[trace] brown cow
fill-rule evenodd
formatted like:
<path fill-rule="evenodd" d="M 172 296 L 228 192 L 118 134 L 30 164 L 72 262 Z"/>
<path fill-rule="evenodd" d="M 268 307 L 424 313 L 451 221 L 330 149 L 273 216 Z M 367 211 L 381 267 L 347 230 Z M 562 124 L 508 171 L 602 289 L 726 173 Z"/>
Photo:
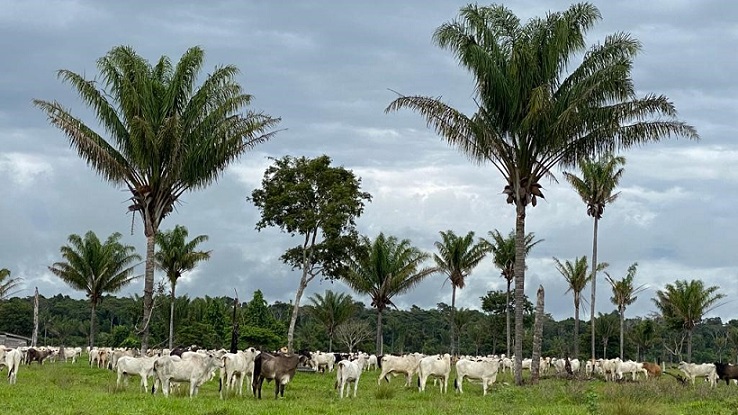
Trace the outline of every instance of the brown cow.
<path fill-rule="evenodd" d="M 259 399 L 261 399 L 261 391 L 263 383 L 265 379 L 275 381 L 275 400 L 280 395 L 284 397 L 285 386 L 292 378 L 295 374 L 300 357 L 296 354 L 285 354 L 279 353 L 273 354 L 262 352 L 255 358 L 252 386 L 253 394 Z"/>
<path fill-rule="evenodd" d="M 649 380 L 651 378 L 659 379 L 662 373 L 662 369 L 660 365 L 656 363 L 647 362 L 643 362 L 643 368 L 647 371 Z"/>
<path fill-rule="evenodd" d="M 44 360 L 53 354 L 53 352 L 49 350 L 42 350 L 33 348 L 29 348 L 26 354 L 26 359 L 25 363 L 30 365 L 31 363 L 35 361 L 39 362 L 39 364 L 43 364 L 43 360 Z"/>
<path fill-rule="evenodd" d="M 730 380 L 734 379 L 738 379 L 738 367 L 731 364 L 721 363 L 715 362 L 716 371 L 718 378 L 726 381 L 726 385 L 729 385 Z"/>

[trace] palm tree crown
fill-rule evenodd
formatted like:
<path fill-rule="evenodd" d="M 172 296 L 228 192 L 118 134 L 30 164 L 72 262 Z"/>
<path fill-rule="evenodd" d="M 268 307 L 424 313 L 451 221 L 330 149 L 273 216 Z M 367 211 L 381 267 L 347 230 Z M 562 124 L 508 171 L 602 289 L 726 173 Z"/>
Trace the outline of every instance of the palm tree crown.
<path fill-rule="evenodd" d="M 382 232 L 373 242 L 367 237 L 362 237 L 362 249 L 352 258 L 348 272 L 343 278 L 347 285 L 358 293 L 367 295 L 372 299 L 371 306 L 376 308 L 378 312 L 377 331 L 377 354 L 382 354 L 383 350 L 382 327 L 382 313 L 389 306 L 395 306 L 392 300 L 394 297 L 410 291 L 426 277 L 438 270 L 434 267 L 421 267 L 423 262 L 428 259 L 429 255 L 412 246 L 408 239 L 399 240 L 393 236 L 386 237 Z"/>
<path fill-rule="evenodd" d="M 10 270 L 4 268 L 0 270 L 0 300 L 6 299 L 15 293 L 16 288 L 20 285 L 21 279 L 19 278 L 10 278 L 11 272 Z"/>
<path fill-rule="evenodd" d="M 100 302 L 104 294 L 117 292 L 139 276 L 132 275 L 135 267 L 133 263 L 141 260 L 134 247 L 120 243 L 122 235 L 118 233 L 114 233 L 102 244 L 94 232 L 88 231 L 83 238 L 75 234 L 70 235 L 68 239 L 69 244 L 61 247 L 63 262 L 56 262 L 48 268 L 51 272 L 73 288 L 85 292 L 91 305 L 90 346 L 94 346 L 94 324 L 96 319 L 95 312 L 96 307 Z"/>
<path fill-rule="evenodd" d="M 633 283 L 636 273 L 638 263 L 634 263 L 627 269 L 627 275 L 621 280 L 616 280 L 606 272 L 606 279 L 611 286 L 613 294 L 611 301 L 617 308 L 620 319 L 620 358 L 624 360 L 624 316 L 626 307 L 634 303 L 637 299 L 636 295 L 645 289 L 645 284 L 635 288 Z"/>
<path fill-rule="evenodd" d="M 499 5 L 484 7 L 469 5 L 461 9 L 459 18 L 442 25 L 435 31 L 434 40 L 440 47 L 450 50 L 475 79 L 475 114 L 466 115 L 436 98 L 421 96 L 400 96 L 387 107 L 386 112 L 408 107 L 417 112 L 447 141 L 477 163 L 488 163 L 501 173 L 506 183 L 503 193 L 516 208 L 515 328 L 516 384 L 522 384 L 523 298 L 525 275 L 524 243 L 526 207 L 543 197 L 541 179 L 550 175 L 553 167 L 575 165 L 581 157 L 655 141 L 674 134 L 697 139 L 695 128 L 675 119 L 675 107 L 665 96 L 653 95 L 638 97 L 631 76 L 633 61 L 642 45 L 624 32 L 611 35 L 587 50 L 584 34 L 601 18 L 598 8 L 588 3 L 579 3 L 562 12 L 550 12 L 543 18 L 534 18 L 524 24 L 506 7 Z M 578 66 L 571 65 L 571 61 L 580 55 L 583 59 Z"/>
<path fill-rule="evenodd" d="M 325 295 L 315 294 L 309 298 L 313 306 L 309 310 L 309 314 L 325 326 L 329 339 L 329 352 L 332 352 L 332 342 L 337 327 L 350 319 L 356 310 L 356 305 L 351 296 L 345 293 L 335 293 L 331 290 L 326 290 Z"/>
<path fill-rule="evenodd" d="M 93 110 L 105 134 L 97 132 L 55 101 L 33 100 L 34 104 L 47 114 L 50 123 L 64 132 L 78 155 L 106 180 L 130 191 L 132 204 L 128 207 L 129 211 L 140 214 L 147 243 L 142 337 L 142 349 L 147 348 L 149 319 L 151 315 L 154 279 L 154 237 L 162 220 L 173 211 L 174 206 L 186 191 L 203 188 L 214 182 L 227 166 L 248 150 L 272 137 L 273 132 L 266 132 L 280 121 L 261 113 L 241 112 L 252 100 L 235 80 L 239 69 L 230 65 L 216 67 L 197 88 L 196 81 L 203 68 L 204 51 L 198 47 L 189 48 L 175 66 L 165 55 L 153 66 L 128 46 L 117 46 L 97 61 L 101 81 L 89 81 L 81 75 L 68 70 L 58 70 L 58 77 L 73 87 L 85 103 Z"/>
<path fill-rule="evenodd" d="M 601 219 L 606 205 L 615 201 L 619 195 L 619 192 L 613 193 L 620 181 L 624 172 L 625 157 L 617 156 L 608 153 L 596 160 L 589 158 L 584 158 L 580 161 L 578 166 L 581 171 L 581 178 L 569 172 L 563 172 L 564 176 L 587 206 L 587 215 L 597 219 Z"/>

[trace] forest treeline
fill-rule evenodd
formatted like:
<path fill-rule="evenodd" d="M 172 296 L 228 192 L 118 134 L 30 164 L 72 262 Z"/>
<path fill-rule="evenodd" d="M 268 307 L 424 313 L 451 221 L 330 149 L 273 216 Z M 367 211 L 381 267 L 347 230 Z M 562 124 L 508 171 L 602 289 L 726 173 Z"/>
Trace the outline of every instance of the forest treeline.
<path fill-rule="evenodd" d="M 406 310 L 386 310 L 383 325 L 384 353 L 418 352 L 432 354 L 448 351 L 450 347 L 451 319 L 452 314 L 460 354 L 506 354 L 505 311 L 505 291 L 491 291 L 480 299 L 481 310 L 460 308 L 453 314 L 449 305 L 440 302 L 435 308 L 425 309 L 414 306 Z M 328 306 L 324 300 L 336 294 L 331 291 L 311 297 L 312 303 L 301 307 L 297 322 L 295 342 L 298 349 L 347 351 L 349 341 L 354 349 L 375 352 L 376 310 L 346 295 L 352 310 L 339 321 L 320 308 Z M 195 345 L 207 348 L 230 348 L 232 334 L 234 297 L 198 297 L 178 296 L 175 301 L 175 345 Z M 40 295 L 38 345 L 86 346 L 88 340 L 90 320 L 89 301 L 60 294 L 47 298 Z M 254 346 L 267 349 L 277 349 L 285 344 L 292 305 L 278 301 L 268 304 L 259 290 L 247 301 L 239 302 L 236 312 L 239 347 Z M 627 319 L 625 326 L 625 359 L 678 362 L 686 352 L 684 331 L 671 329 L 659 316 Z M 122 347 L 141 347 L 136 331 L 140 326 L 142 300 L 141 296 L 119 297 L 108 295 L 101 301 L 96 313 L 98 331 L 95 343 L 99 346 Z M 738 320 L 723 321 L 718 317 L 703 320 L 693 331 L 693 360 L 697 362 L 734 361 L 738 353 Z M 14 297 L 0 302 L 0 331 L 31 337 L 33 329 L 33 297 Z M 542 352 L 545 356 L 573 356 L 574 318 L 557 321 L 547 314 L 544 324 Z M 596 320 L 597 357 L 617 357 L 619 350 L 619 322 L 617 310 L 609 314 L 600 314 Z M 152 347 L 166 347 L 168 338 L 170 301 L 169 297 L 161 288 L 155 296 L 155 310 L 150 325 Z M 523 355 L 530 356 L 532 342 L 533 306 L 526 300 L 526 334 Z M 590 339 L 588 322 L 582 322 L 579 337 L 580 359 L 586 359 Z M 350 335 L 341 332 L 341 327 L 351 325 L 354 329 Z"/>

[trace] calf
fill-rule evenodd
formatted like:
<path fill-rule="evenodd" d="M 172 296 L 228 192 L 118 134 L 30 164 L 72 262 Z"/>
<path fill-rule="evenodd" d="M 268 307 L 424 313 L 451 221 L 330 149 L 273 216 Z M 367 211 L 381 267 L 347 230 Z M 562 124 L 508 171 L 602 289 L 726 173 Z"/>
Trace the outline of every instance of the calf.
<path fill-rule="evenodd" d="M 214 356 L 210 355 L 201 355 L 197 353 L 186 359 L 170 356 L 165 356 L 157 358 L 154 363 L 153 371 L 156 378 L 152 390 L 152 394 L 155 393 L 157 383 L 161 384 L 163 395 L 169 396 L 170 382 L 190 382 L 189 394 L 190 398 L 197 394 L 200 386 L 205 382 L 210 379 L 215 370 L 220 366 L 221 361 Z"/>
<path fill-rule="evenodd" d="M 429 376 L 442 379 L 440 387 L 442 393 L 446 393 L 447 389 L 448 379 L 450 374 L 451 364 L 451 357 L 448 353 L 441 356 L 431 356 L 421 359 L 418 366 L 418 387 L 420 392 L 424 391 L 427 380 Z"/>
<path fill-rule="evenodd" d="M 221 357 L 223 364 L 220 372 L 219 389 L 221 399 L 223 399 L 223 388 L 230 389 L 234 389 L 236 380 L 238 378 L 239 386 L 238 394 L 242 397 L 243 384 L 244 378 L 248 375 L 250 378 L 250 383 L 253 383 L 254 362 L 257 352 L 255 348 L 249 348 L 244 351 L 239 351 L 235 354 L 227 353 Z"/>
<path fill-rule="evenodd" d="M 363 369 L 363 363 L 360 359 L 356 361 L 342 360 L 337 365 L 336 374 L 336 382 L 334 388 L 339 390 L 339 398 L 343 398 L 345 385 L 348 383 L 350 388 L 350 383 L 353 383 L 354 389 L 353 397 L 356 397 L 359 379 Z M 347 397 L 351 391 L 347 391 L 346 393 Z"/>
<path fill-rule="evenodd" d="M 126 381 L 129 375 L 135 374 L 141 377 L 140 384 L 144 391 L 148 391 L 148 377 L 153 376 L 154 375 L 153 368 L 157 357 L 145 357 L 135 358 L 131 356 L 121 356 L 117 361 L 116 367 L 117 373 L 117 377 L 116 388 L 119 388 L 121 384 L 121 380 Z"/>
<path fill-rule="evenodd" d="M 689 363 L 683 361 L 679 363 L 679 368 L 688 378 L 694 386 L 696 377 L 705 377 L 712 387 L 716 386 L 717 374 L 715 365 L 710 363 L 699 364 Z"/>
<path fill-rule="evenodd" d="M 252 385 L 252 391 L 257 398 L 261 400 L 261 391 L 264 380 L 266 379 L 275 381 L 275 400 L 279 395 L 284 396 L 285 385 L 294 377 L 300 358 L 298 354 L 281 354 L 283 353 L 270 354 L 262 351 L 255 359 L 254 364 L 254 371 Z"/>
<path fill-rule="evenodd" d="M 411 355 L 401 356 L 384 355 L 378 360 L 381 373 L 378 379 L 378 386 L 383 378 L 388 382 L 390 382 L 386 375 L 391 374 L 395 375 L 400 374 L 405 374 L 406 380 L 405 387 L 410 386 L 412 378 L 418 366 L 420 359 L 420 355 L 412 354 Z"/>
<path fill-rule="evenodd" d="M 489 384 L 493 384 L 496 380 L 499 368 L 499 361 L 495 359 L 491 360 L 472 361 L 467 359 L 461 359 L 456 364 L 457 379 L 454 380 L 454 384 L 455 388 L 458 392 L 463 393 L 462 385 L 464 378 L 467 378 L 482 381 L 483 395 L 486 395 Z"/>
<path fill-rule="evenodd" d="M 719 379 L 724 379 L 728 386 L 730 381 L 732 378 L 733 380 L 738 379 L 738 366 L 722 363 L 715 362 L 714 364 L 716 370 L 716 374 Z"/>

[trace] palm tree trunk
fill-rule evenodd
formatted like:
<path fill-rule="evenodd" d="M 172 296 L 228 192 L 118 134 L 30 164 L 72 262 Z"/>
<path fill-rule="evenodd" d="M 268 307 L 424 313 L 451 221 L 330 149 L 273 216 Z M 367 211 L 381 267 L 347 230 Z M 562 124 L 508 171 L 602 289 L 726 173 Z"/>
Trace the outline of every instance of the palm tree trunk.
<path fill-rule="evenodd" d="M 579 349 L 578 351 L 579 343 L 579 328 L 580 324 L 579 319 L 579 302 L 575 300 L 575 311 L 574 328 L 574 332 L 573 357 L 579 359 Z"/>
<path fill-rule="evenodd" d="M 607 359 L 606 355 L 607 345 L 607 341 L 604 337 L 603 340 L 603 359 Z"/>
<path fill-rule="evenodd" d="M 452 283 L 452 299 L 450 317 L 450 327 L 451 341 L 450 348 L 451 352 L 450 353 L 452 356 L 455 355 L 455 305 L 456 289 L 456 285 Z"/>
<path fill-rule="evenodd" d="M 506 357 L 510 358 L 511 346 L 511 325 L 510 304 L 511 284 L 512 280 L 507 278 L 507 283 L 506 304 L 505 308 L 506 316 L 506 342 L 507 340 L 506 349 Z"/>
<path fill-rule="evenodd" d="M 173 349 L 174 331 L 174 323 L 175 301 L 175 284 L 173 281 L 171 285 L 170 307 L 170 311 L 169 334 L 169 350 Z"/>
<path fill-rule="evenodd" d="M 592 270 L 591 287 L 591 312 L 590 316 L 591 336 L 591 357 L 593 366 L 596 358 L 595 349 L 595 311 L 596 289 L 597 258 L 598 218 L 594 216 L 593 237 L 593 245 L 592 264 L 591 268 Z"/>
<path fill-rule="evenodd" d="M 89 339 L 90 343 L 90 348 L 91 350 L 94 346 L 95 334 L 96 312 L 96 305 L 95 301 L 91 301 L 91 310 L 90 331 L 90 335 Z"/>
<path fill-rule="evenodd" d="M 332 332 L 329 332 L 329 353 L 332 353 L 332 334 L 333 336 Z"/>
<path fill-rule="evenodd" d="M 143 309 L 143 317 L 142 321 L 143 327 L 141 330 L 141 352 L 144 356 L 148 350 L 149 336 L 149 325 L 153 310 L 154 269 L 155 267 L 155 240 L 156 230 L 147 230 L 146 234 L 147 238 L 146 260 L 144 284 Z"/>
<path fill-rule="evenodd" d="M 692 362 L 691 358 L 692 352 L 692 329 L 691 329 L 687 331 L 687 362 L 690 363 Z"/>
<path fill-rule="evenodd" d="M 379 358 L 383 353 L 383 347 L 382 324 L 382 310 L 378 308 L 377 324 L 376 345 L 376 353 Z"/>
<path fill-rule="evenodd" d="M 531 383 L 537 384 L 540 376 L 540 363 L 542 342 L 544 311 L 544 289 L 542 285 L 539 285 L 537 292 L 537 297 L 534 328 L 533 339 L 532 359 L 531 366 Z"/>
<path fill-rule="evenodd" d="M 515 381 L 516 385 L 522 385 L 522 364 L 524 328 L 523 313 L 525 266 L 525 226 L 526 208 L 522 201 L 516 201 L 516 245 L 515 249 L 516 253 L 515 266 L 515 349 L 515 360 L 514 364 L 515 370 Z"/>
<path fill-rule="evenodd" d="M 308 283 L 307 274 L 308 272 L 307 267 L 303 267 L 302 275 L 298 289 L 296 293 L 295 300 L 293 307 L 288 333 L 288 341 L 287 348 L 290 353 L 293 351 L 294 335 L 296 323 L 299 311 L 299 306 L 301 298 Z"/>
<path fill-rule="evenodd" d="M 620 315 L 620 359 L 623 360 L 624 358 L 624 310 L 619 313 Z"/>

